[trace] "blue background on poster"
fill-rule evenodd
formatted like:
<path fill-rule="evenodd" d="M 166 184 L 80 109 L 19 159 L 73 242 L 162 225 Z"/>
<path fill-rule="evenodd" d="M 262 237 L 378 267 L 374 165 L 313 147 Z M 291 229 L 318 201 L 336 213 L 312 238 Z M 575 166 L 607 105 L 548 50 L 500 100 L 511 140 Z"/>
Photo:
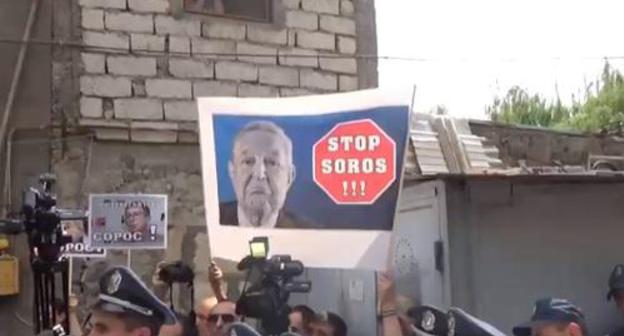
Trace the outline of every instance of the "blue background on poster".
<path fill-rule="evenodd" d="M 261 116 L 215 115 L 213 121 L 217 162 L 218 192 L 219 202 L 223 203 L 236 200 L 234 192 L 228 172 L 228 163 L 231 159 L 233 139 L 238 131 L 251 121 L 260 120 L 271 121 L 282 127 L 293 143 L 293 160 L 296 167 L 296 178 L 287 196 L 285 208 L 299 216 L 307 219 L 327 229 L 356 229 L 391 230 L 400 181 L 402 163 L 408 124 L 408 108 L 404 106 L 388 106 L 357 111 L 305 116 Z M 396 180 L 373 205 L 336 205 L 313 180 L 312 171 L 312 148 L 314 143 L 334 127 L 336 123 L 367 118 L 374 120 L 397 144 Z"/>

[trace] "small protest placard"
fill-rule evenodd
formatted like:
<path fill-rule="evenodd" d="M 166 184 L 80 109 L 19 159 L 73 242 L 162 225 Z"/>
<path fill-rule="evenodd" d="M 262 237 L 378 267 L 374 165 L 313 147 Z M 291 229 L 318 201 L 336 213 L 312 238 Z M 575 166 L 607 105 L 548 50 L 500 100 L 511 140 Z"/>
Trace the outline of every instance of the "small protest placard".
<path fill-rule="evenodd" d="M 91 194 L 89 201 L 89 242 L 92 248 L 121 249 L 165 249 L 167 245 L 167 195 L 121 194 Z"/>
<path fill-rule="evenodd" d="M 106 250 L 102 248 L 91 248 L 88 241 L 89 237 L 88 232 L 88 222 L 85 220 L 74 220 L 70 221 L 63 221 L 62 226 L 63 234 L 70 236 L 72 238 L 72 242 L 65 244 L 62 248 L 62 252 L 64 256 L 78 258 L 101 258 L 106 256 Z"/>

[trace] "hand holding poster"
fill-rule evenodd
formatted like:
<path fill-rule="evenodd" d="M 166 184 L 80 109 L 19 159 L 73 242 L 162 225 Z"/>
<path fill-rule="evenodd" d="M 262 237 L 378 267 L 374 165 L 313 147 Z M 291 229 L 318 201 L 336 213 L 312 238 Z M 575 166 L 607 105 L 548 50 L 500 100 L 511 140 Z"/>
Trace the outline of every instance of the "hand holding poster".
<path fill-rule="evenodd" d="M 148 195 L 140 194 L 132 195 L 110 194 L 91 194 L 89 201 L 89 226 L 90 244 L 92 248 L 121 249 L 165 249 L 167 245 L 167 195 Z"/>
<path fill-rule="evenodd" d="M 400 184 L 408 126 L 408 107 L 389 99 L 375 90 L 341 94 L 275 99 L 198 98 L 205 205 L 212 256 L 238 261 L 249 252 L 248 241 L 257 236 L 270 237 L 271 252 L 281 254 L 291 254 L 309 266 L 381 269 L 385 267 Z"/>
<path fill-rule="evenodd" d="M 70 220 L 68 221 L 63 221 L 62 226 L 63 234 L 71 237 L 71 242 L 66 244 L 62 248 L 62 252 L 64 256 L 78 258 L 100 258 L 106 256 L 106 250 L 99 248 L 91 248 L 88 242 L 89 237 L 88 232 L 88 222 L 81 220 Z"/>

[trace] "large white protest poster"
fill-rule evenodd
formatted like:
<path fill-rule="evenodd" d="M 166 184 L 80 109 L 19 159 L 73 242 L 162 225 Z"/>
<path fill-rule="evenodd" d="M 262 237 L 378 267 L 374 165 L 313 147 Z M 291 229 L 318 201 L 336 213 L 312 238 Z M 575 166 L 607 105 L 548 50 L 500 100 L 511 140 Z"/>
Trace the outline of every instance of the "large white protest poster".
<path fill-rule="evenodd" d="M 237 261 L 249 253 L 248 243 L 254 236 L 269 236 L 271 254 L 289 254 L 312 267 L 382 269 L 386 266 L 391 234 L 399 192 L 408 128 L 409 108 L 375 90 L 293 98 L 198 98 L 199 120 L 206 217 L 212 256 Z"/>

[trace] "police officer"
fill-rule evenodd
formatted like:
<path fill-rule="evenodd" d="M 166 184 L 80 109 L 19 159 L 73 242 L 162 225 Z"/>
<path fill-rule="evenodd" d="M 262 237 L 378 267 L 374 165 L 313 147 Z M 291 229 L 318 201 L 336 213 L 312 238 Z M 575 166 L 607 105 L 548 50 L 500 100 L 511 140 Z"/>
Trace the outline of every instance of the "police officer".
<path fill-rule="evenodd" d="M 588 336 L 588 333 L 584 315 L 580 309 L 569 301 L 565 299 L 551 298 L 545 298 L 536 301 L 531 319 L 527 322 L 519 325 L 513 328 L 513 335 L 518 336 Z"/>
<path fill-rule="evenodd" d="M 91 329 L 89 335 L 94 336 L 157 336 L 162 325 L 173 325 L 177 323 L 174 313 L 152 293 L 130 269 L 123 267 L 113 267 L 106 271 L 99 280 L 100 293 L 98 300 L 92 309 L 90 320 Z"/>
<path fill-rule="evenodd" d="M 624 265 L 620 264 L 616 265 L 611 273 L 608 284 L 609 286 L 609 291 L 607 295 L 607 300 L 609 301 L 613 299 L 620 314 L 624 317 Z M 609 334 L 611 336 L 624 336 L 624 328 L 621 328 Z"/>

